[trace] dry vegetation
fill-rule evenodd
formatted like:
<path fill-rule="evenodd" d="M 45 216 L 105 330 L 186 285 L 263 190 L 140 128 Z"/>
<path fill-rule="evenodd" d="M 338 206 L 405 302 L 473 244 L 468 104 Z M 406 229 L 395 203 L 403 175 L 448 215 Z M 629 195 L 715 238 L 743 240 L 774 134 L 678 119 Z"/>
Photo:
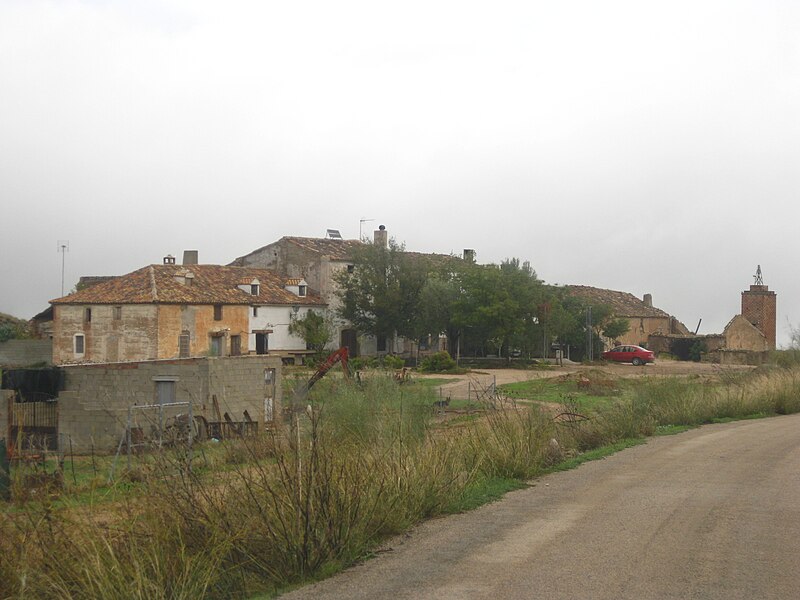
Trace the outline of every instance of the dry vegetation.
<path fill-rule="evenodd" d="M 688 379 L 641 380 L 621 390 L 605 375 L 586 377 L 588 391 L 614 390 L 614 399 L 564 410 L 580 418 L 554 418 L 554 411 L 532 404 L 487 408 L 485 416 L 441 435 L 429 435 L 434 397 L 430 386 L 400 386 L 389 378 L 370 377 L 362 388 L 335 381 L 319 388 L 313 408 L 293 418 L 300 426 L 284 436 L 224 444 L 218 462 L 187 472 L 180 448 L 166 452 L 135 477 L 143 482 L 111 504 L 93 506 L 82 497 L 42 498 L 7 507 L 0 515 L 0 598 L 245 598 L 275 591 L 328 574 L 367 555 L 378 542 L 427 517 L 473 506 L 591 449 L 653 434 L 660 428 L 705 423 L 720 419 L 789 413 L 800 410 L 800 369 L 774 368 L 712 381 Z"/>

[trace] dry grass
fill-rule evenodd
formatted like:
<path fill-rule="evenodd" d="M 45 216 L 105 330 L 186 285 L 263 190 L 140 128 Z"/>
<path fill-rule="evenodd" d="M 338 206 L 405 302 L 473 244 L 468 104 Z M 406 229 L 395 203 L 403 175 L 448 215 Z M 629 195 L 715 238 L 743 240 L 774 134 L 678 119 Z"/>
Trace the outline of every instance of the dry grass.
<path fill-rule="evenodd" d="M 244 598 L 330 573 L 364 556 L 376 543 L 420 520 L 447 511 L 491 482 L 527 479 L 580 452 L 652 433 L 658 425 L 693 425 L 718 419 L 800 411 L 800 370 L 765 369 L 748 376 L 710 384 L 688 380 L 643 381 L 632 393 L 582 419 L 561 421 L 536 407 L 522 406 L 488 409 L 485 417 L 444 435 L 429 435 L 434 395 L 427 389 L 408 390 L 387 378 L 370 380 L 364 389 L 337 383 L 321 388 L 312 410 L 297 415 L 287 435 L 243 441 L 224 449 L 218 470 L 188 473 L 181 453 L 163 455 L 148 472 L 140 493 L 117 505 L 113 519 L 93 519 L 86 506 L 56 508 L 48 499 L 29 503 L 24 511 L 0 513 L 0 598 Z"/>

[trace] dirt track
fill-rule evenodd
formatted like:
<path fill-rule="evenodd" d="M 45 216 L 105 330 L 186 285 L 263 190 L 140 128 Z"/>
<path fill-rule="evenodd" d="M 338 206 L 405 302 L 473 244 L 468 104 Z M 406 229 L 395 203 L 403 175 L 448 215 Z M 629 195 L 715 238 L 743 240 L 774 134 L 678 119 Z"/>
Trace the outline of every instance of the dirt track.
<path fill-rule="evenodd" d="M 540 478 L 534 487 L 507 495 L 503 500 L 469 513 L 434 520 L 391 542 L 380 556 L 331 579 L 284 596 L 288 599 L 316 598 L 468 599 L 537 598 L 645 599 L 649 598 L 782 599 L 799 597 L 800 579 L 800 415 L 709 426 L 675 436 L 650 439 L 648 443 L 568 472 Z"/>
<path fill-rule="evenodd" d="M 475 372 L 464 375 L 432 375 L 414 374 L 414 378 L 441 378 L 457 380 L 441 386 L 442 397 L 468 398 L 470 389 L 485 387 L 493 380 L 498 385 L 529 380 L 556 377 L 569 373 L 574 373 L 589 369 L 600 369 L 617 377 L 631 378 L 644 377 L 683 377 L 687 376 L 716 377 L 725 372 L 737 372 L 754 368 L 747 366 L 722 366 L 714 364 L 672 361 L 658 361 L 654 364 L 636 367 L 630 364 L 610 363 L 602 363 L 588 367 L 578 364 L 541 370 L 507 369 L 480 369 Z"/>

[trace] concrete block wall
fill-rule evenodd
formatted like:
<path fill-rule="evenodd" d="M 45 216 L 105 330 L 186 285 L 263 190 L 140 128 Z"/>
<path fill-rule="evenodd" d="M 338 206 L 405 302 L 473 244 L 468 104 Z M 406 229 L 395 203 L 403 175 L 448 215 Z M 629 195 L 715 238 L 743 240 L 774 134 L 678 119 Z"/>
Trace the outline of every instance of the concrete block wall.
<path fill-rule="evenodd" d="M 2 342 L 0 342 L 0 366 L 11 367 L 24 367 L 35 364 L 40 363 L 52 364 L 53 352 L 53 345 L 51 340 L 47 339 L 15 339 Z"/>
<path fill-rule="evenodd" d="M 125 431 L 129 406 L 154 404 L 157 400 L 155 378 L 175 378 L 175 402 L 191 401 L 193 414 L 203 416 L 209 421 L 216 421 L 212 398 L 215 394 L 222 414 L 228 412 L 234 421 L 242 421 L 244 410 L 264 427 L 264 408 L 267 389 L 264 378 L 264 369 L 275 368 L 275 397 L 273 401 L 273 415 L 277 418 L 280 413 L 280 359 L 267 356 L 244 356 L 224 358 L 197 358 L 191 359 L 91 365 L 77 365 L 65 367 L 64 390 L 59 393 L 60 432 L 71 437 L 74 451 L 114 451 Z M 182 406 L 167 410 L 166 415 L 171 416 L 186 410 Z M 145 413 L 136 413 L 142 419 L 147 419 Z"/>

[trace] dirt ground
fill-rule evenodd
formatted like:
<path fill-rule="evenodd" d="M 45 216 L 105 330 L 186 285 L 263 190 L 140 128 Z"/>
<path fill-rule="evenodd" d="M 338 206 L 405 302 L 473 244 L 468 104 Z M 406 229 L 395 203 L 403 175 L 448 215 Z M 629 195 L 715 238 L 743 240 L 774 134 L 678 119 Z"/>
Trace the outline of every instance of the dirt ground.
<path fill-rule="evenodd" d="M 565 374 L 591 370 L 602 370 L 616 377 L 632 378 L 643 377 L 676 377 L 697 376 L 711 378 L 718 377 L 725 372 L 740 372 L 754 369 L 750 366 L 727 365 L 723 366 L 715 364 L 662 360 L 653 364 L 637 367 L 630 364 L 616 363 L 599 363 L 588 366 L 577 364 L 561 366 L 553 366 L 547 369 L 481 369 L 462 375 L 422 374 L 414 373 L 413 378 L 443 379 L 454 380 L 439 387 L 442 398 L 467 399 L 485 390 L 493 383 L 497 385 L 537 379 L 558 377 Z"/>

